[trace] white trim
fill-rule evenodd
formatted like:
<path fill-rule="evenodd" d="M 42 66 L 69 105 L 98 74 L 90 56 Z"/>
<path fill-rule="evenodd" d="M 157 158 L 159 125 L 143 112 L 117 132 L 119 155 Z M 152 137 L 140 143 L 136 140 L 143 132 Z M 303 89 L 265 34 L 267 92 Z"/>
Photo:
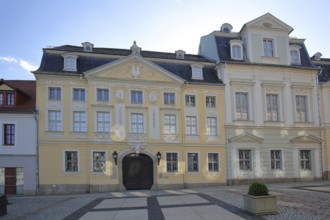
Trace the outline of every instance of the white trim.
<path fill-rule="evenodd" d="M 268 157 L 269 155 L 269 169 L 271 173 L 279 173 L 279 172 L 284 174 L 285 169 L 284 165 L 285 163 L 284 158 L 285 154 L 284 156 L 284 150 L 281 148 L 269 148 Z M 281 151 L 281 169 L 272 169 L 271 166 L 271 151 Z"/>
<path fill-rule="evenodd" d="M 63 70 L 66 71 L 72 71 L 76 72 L 77 70 L 77 60 L 78 56 L 76 54 L 72 53 L 66 53 L 62 54 L 63 59 L 64 57 L 63 64 Z M 68 68 L 67 64 L 66 66 L 66 61 L 67 59 L 71 59 L 72 57 L 74 64 L 73 68 Z"/>
<path fill-rule="evenodd" d="M 243 60 L 243 41 L 236 39 L 232 39 L 234 40 L 230 40 L 230 51 L 231 59 L 236 60 Z M 239 48 L 240 52 L 240 57 L 234 57 L 233 51 L 233 47 L 236 46 L 241 47 Z"/>
<path fill-rule="evenodd" d="M 163 152 L 165 153 L 165 161 L 164 172 L 168 174 L 175 174 L 175 175 L 180 173 L 180 155 L 179 151 L 167 151 Z M 177 171 L 173 172 L 168 172 L 167 169 L 167 153 L 176 153 L 177 155 Z"/>
<path fill-rule="evenodd" d="M 107 108 L 97 108 L 95 109 L 94 110 L 94 132 L 97 133 L 111 133 L 112 131 L 112 119 L 113 113 L 112 115 L 112 110 Z M 109 120 L 110 128 L 109 132 L 104 132 L 98 131 L 98 121 L 97 114 L 98 112 L 109 113 Z"/>
<path fill-rule="evenodd" d="M 1 122 L 1 132 L 2 130 L 1 136 L 2 140 L 1 147 L 8 148 L 18 147 L 17 146 L 17 139 L 18 135 L 17 133 L 18 129 L 17 126 L 17 122 L 16 122 L 5 121 Z M 4 141 L 5 141 L 4 135 L 5 133 L 4 125 L 6 124 L 11 124 L 15 125 L 14 138 L 14 145 L 5 145 Z"/>
<path fill-rule="evenodd" d="M 137 110 L 129 110 L 128 115 L 129 129 L 129 133 L 132 134 L 147 134 L 146 127 L 146 112 L 143 110 L 139 110 L 135 109 Z M 142 114 L 143 116 L 143 122 L 144 132 L 142 133 L 132 133 L 132 125 L 131 118 L 132 114 Z"/>
<path fill-rule="evenodd" d="M 111 100 L 111 88 L 104 86 L 97 87 L 99 86 L 95 87 L 95 103 L 102 104 L 109 104 Z M 103 90 L 108 90 L 109 94 L 109 100 L 107 101 L 99 101 L 98 98 L 98 92 L 97 94 L 98 89 Z"/>
<path fill-rule="evenodd" d="M 191 65 L 192 77 L 191 77 L 192 79 L 203 80 L 203 69 L 204 65 L 198 63 L 194 63 L 192 64 Z"/>
<path fill-rule="evenodd" d="M 88 91 L 86 87 L 72 86 L 71 87 L 71 98 L 72 102 L 82 103 L 86 103 L 88 99 Z M 81 100 L 74 100 L 74 90 L 76 89 L 84 89 L 85 91 L 85 96 L 83 101 Z"/>
<path fill-rule="evenodd" d="M 289 47 L 289 51 L 290 55 L 289 53 L 290 61 L 291 66 L 292 64 L 301 65 L 301 56 L 300 51 L 301 47 L 298 45 L 290 45 Z M 293 60 L 292 61 L 291 51 L 296 51 L 297 53 L 298 58 L 298 62 L 292 62 Z"/>
<path fill-rule="evenodd" d="M 177 97 L 177 93 L 174 91 L 164 91 L 163 90 L 161 99 L 162 103 L 162 106 L 165 107 L 169 108 L 176 107 L 178 103 Z M 174 94 L 174 104 L 166 104 L 164 103 L 164 99 L 165 93 L 169 93 Z"/>
<path fill-rule="evenodd" d="M 198 104 L 198 97 L 196 93 L 191 93 L 187 92 L 189 93 L 184 93 L 184 98 L 183 103 L 184 101 L 184 107 L 187 108 L 197 108 Z M 194 96 L 195 98 L 195 106 L 187 106 L 186 103 L 186 96 Z"/>
<path fill-rule="evenodd" d="M 146 102 L 145 95 L 145 90 L 143 89 L 138 89 L 130 88 L 129 91 L 129 104 L 133 106 L 144 106 Z M 132 98 L 131 100 L 132 96 L 131 98 L 132 94 L 132 91 L 142 92 L 142 103 L 132 103 Z"/>

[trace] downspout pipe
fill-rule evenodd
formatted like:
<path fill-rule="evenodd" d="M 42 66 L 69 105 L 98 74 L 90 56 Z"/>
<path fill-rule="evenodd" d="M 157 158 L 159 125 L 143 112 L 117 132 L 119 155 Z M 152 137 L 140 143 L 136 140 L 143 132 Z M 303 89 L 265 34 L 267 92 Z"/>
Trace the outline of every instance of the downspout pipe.
<path fill-rule="evenodd" d="M 39 180 L 39 128 L 38 117 L 39 113 L 38 109 L 35 109 L 33 113 L 34 113 L 34 117 L 36 124 L 36 196 L 40 195 L 39 194 L 39 185 L 40 187 Z"/>

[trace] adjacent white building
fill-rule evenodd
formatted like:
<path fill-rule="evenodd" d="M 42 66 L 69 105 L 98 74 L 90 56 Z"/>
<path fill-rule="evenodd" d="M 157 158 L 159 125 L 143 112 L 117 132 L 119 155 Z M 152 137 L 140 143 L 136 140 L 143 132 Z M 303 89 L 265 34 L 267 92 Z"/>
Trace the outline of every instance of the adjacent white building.
<path fill-rule="evenodd" d="M 36 85 L 35 81 L 11 80 L 5 80 L 1 79 L 0 84 L 0 142 L 0 194 L 15 194 L 36 195 L 37 179 L 37 125 L 35 107 Z"/>
<path fill-rule="evenodd" d="M 215 31 L 201 38 L 199 50 L 199 54 L 218 61 L 217 69 L 219 77 L 225 83 L 225 123 L 227 139 L 227 153 L 228 177 L 229 183 L 236 183 L 245 182 L 251 179 L 263 179 L 267 181 L 282 181 L 311 180 L 322 179 L 321 131 L 319 121 L 317 78 L 319 71 L 310 61 L 303 39 L 291 38 L 289 35 L 294 29 L 272 15 L 268 13 L 245 24 L 239 32 L 232 32 L 232 26 L 227 23 L 222 25 L 220 31 Z"/>

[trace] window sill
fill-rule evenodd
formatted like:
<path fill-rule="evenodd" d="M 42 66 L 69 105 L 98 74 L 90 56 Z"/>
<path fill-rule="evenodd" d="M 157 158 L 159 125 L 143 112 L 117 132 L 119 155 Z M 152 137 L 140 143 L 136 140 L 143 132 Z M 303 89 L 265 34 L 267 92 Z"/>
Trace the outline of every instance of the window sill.
<path fill-rule="evenodd" d="M 65 175 L 76 174 L 74 175 L 80 174 L 80 171 L 74 172 L 68 172 L 64 171 L 63 174 Z"/>

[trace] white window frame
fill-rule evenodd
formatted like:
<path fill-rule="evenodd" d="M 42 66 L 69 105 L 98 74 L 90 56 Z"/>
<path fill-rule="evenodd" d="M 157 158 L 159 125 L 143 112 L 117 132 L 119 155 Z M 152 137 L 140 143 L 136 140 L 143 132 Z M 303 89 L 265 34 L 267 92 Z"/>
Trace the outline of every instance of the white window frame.
<path fill-rule="evenodd" d="M 14 122 L 2 122 L 1 129 L 2 129 L 2 133 L 1 135 L 3 140 L 2 142 L 2 146 L 12 148 L 10 147 L 15 147 L 17 143 L 17 139 L 18 135 L 17 137 L 18 133 L 17 135 L 18 128 L 17 130 L 17 124 Z M 4 138 L 5 134 L 5 125 L 14 125 L 14 144 L 12 145 L 5 144 L 5 136 Z"/>
<path fill-rule="evenodd" d="M 185 134 L 188 135 L 193 136 L 197 136 L 199 132 L 198 131 L 198 117 L 193 115 L 186 115 L 185 118 Z M 192 119 L 195 118 L 196 123 L 194 124 L 191 123 L 191 119 Z M 187 124 L 187 119 L 189 119 L 189 124 Z M 195 128 L 195 133 L 193 132 L 193 128 Z M 190 132 L 187 132 L 188 131 Z"/>
<path fill-rule="evenodd" d="M 220 153 L 218 152 L 207 152 L 206 158 L 207 164 L 207 168 L 208 172 L 213 172 L 217 173 L 221 171 L 220 164 L 220 160 L 221 162 L 220 157 Z M 210 154 L 214 154 L 218 155 L 217 162 L 216 160 L 217 164 L 217 169 L 219 170 L 210 170 L 209 167 L 210 169 L 209 165 L 210 161 L 209 160 L 209 156 Z"/>
<path fill-rule="evenodd" d="M 179 158 L 179 152 L 171 151 L 167 151 L 169 152 L 165 152 L 165 159 L 166 163 L 165 170 L 166 173 L 178 173 L 179 171 L 180 164 L 179 163 L 180 159 Z M 177 159 L 176 164 L 177 168 L 176 166 L 177 169 L 173 171 L 169 171 L 168 168 L 167 164 L 168 160 L 167 161 L 168 157 L 167 159 L 167 154 L 175 154 L 177 155 Z"/>
<path fill-rule="evenodd" d="M 187 107 L 196 107 L 197 105 L 197 96 L 194 94 L 185 94 L 184 98 L 185 97 L 184 101 L 185 103 L 186 108 Z"/>
<path fill-rule="evenodd" d="M 266 120 L 269 121 L 276 122 L 280 121 L 280 95 L 276 93 L 266 93 Z M 273 99 L 271 98 L 275 96 L 277 99 L 277 106 L 273 106 L 274 103 L 272 101 Z M 274 109 L 276 113 L 276 120 L 272 119 L 274 118 Z M 269 96 L 270 100 L 268 100 L 268 98 Z"/>
<path fill-rule="evenodd" d="M 205 98 L 205 104 L 206 108 L 216 108 L 217 106 L 217 100 L 215 95 L 206 95 Z M 212 99 L 214 99 L 213 101 L 212 103 Z"/>
<path fill-rule="evenodd" d="M 236 60 L 243 60 L 243 41 L 235 39 L 233 40 L 231 40 L 230 43 L 231 59 Z M 236 53 L 239 51 L 239 54 Z"/>
<path fill-rule="evenodd" d="M 251 149 L 239 149 L 238 148 L 237 153 L 238 169 L 239 171 L 244 172 L 252 171 L 253 169 L 253 161 L 252 156 L 253 150 Z M 248 151 L 250 152 L 250 156 L 249 161 L 250 161 L 250 165 L 249 169 L 246 168 L 245 161 L 247 161 L 247 160 L 244 156 L 241 160 L 240 157 L 240 151 Z M 242 159 L 243 163 L 243 169 L 241 169 L 240 163 Z"/>
<path fill-rule="evenodd" d="M 102 102 L 106 103 L 110 102 L 110 89 L 108 88 L 96 88 L 96 101 L 98 102 Z M 101 97 L 103 97 L 99 100 L 98 92 L 101 91 L 102 91 Z M 106 98 L 105 91 L 109 92 L 108 93 L 107 101 Z"/>
<path fill-rule="evenodd" d="M 309 96 L 304 94 L 296 94 L 295 97 L 296 116 L 296 122 L 305 123 L 309 122 L 309 117 L 310 119 L 309 112 Z M 302 120 L 301 115 L 302 111 L 300 110 L 300 106 L 297 105 L 298 100 L 298 96 L 300 99 L 300 97 L 304 97 L 305 99 L 305 115 L 304 113 L 305 120 Z"/>
<path fill-rule="evenodd" d="M 264 37 L 262 41 L 263 55 L 265 57 L 276 57 L 275 44 L 275 39 L 270 37 Z M 265 43 L 268 43 L 266 42 L 270 42 L 272 43 L 272 47 L 270 48 L 265 48 Z"/>
<path fill-rule="evenodd" d="M 249 92 L 247 91 L 241 92 L 243 91 L 235 91 L 234 94 L 235 102 L 234 100 L 235 106 L 235 110 L 234 114 L 235 116 L 235 120 L 249 121 L 250 119 L 250 101 Z M 239 94 L 247 95 L 246 96 L 246 112 L 246 118 L 242 115 L 245 114 L 242 110 L 244 110 L 241 103 L 241 97 L 243 96 L 240 96 L 240 102 L 238 106 L 236 95 Z"/>
<path fill-rule="evenodd" d="M 66 174 L 79 174 L 80 172 L 80 154 L 79 150 L 75 149 L 64 149 L 63 152 L 63 172 Z M 66 171 L 66 152 L 76 152 L 77 154 L 77 171 Z"/>
<path fill-rule="evenodd" d="M 62 87 L 56 86 L 49 86 L 48 89 L 48 93 L 47 97 L 48 101 L 61 101 L 63 96 L 62 91 L 63 91 Z M 55 91 L 55 96 L 53 97 L 51 97 L 51 90 L 53 90 L 53 88 L 56 92 Z M 58 92 L 59 89 L 59 94 Z"/>
<path fill-rule="evenodd" d="M 312 164 L 312 150 L 310 149 L 300 149 L 299 152 L 299 166 L 300 170 L 312 171 L 311 170 L 313 169 Z M 309 152 L 309 157 L 307 160 L 304 156 L 304 158 L 301 158 L 301 152 Z M 306 164 L 308 161 L 309 167 L 310 168 L 306 168 Z M 304 165 L 303 166 L 302 168 L 302 161 Z"/>
<path fill-rule="evenodd" d="M 91 158 L 90 156 L 91 162 L 91 173 L 96 174 L 103 174 L 107 173 L 107 163 L 108 159 L 107 150 L 92 150 L 91 153 Z M 98 172 L 94 170 L 94 153 L 103 153 L 105 154 L 104 159 L 105 159 L 104 164 L 105 162 L 104 166 L 105 164 L 105 170 L 103 171 Z"/>
<path fill-rule="evenodd" d="M 167 106 L 172 105 L 172 106 L 176 105 L 176 96 L 175 92 L 164 92 L 163 95 L 163 104 Z M 174 100 L 174 103 L 171 103 L 171 99 L 172 100 L 169 96 L 171 96 L 172 94 L 174 98 L 173 102 Z M 166 97 L 164 96 L 169 95 Z"/>
<path fill-rule="evenodd" d="M 270 149 L 269 151 L 270 165 L 270 169 L 273 171 L 282 171 L 283 169 L 283 150 L 281 149 Z M 278 151 L 280 152 L 280 156 L 279 160 L 278 158 L 272 158 L 272 151 Z M 277 166 L 276 166 L 278 163 L 279 161 L 280 167 L 281 168 L 277 168 Z M 273 160 L 274 162 L 274 169 L 272 166 Z"/>
<path fill-rule="evenodd" d="M 290 45 L 290 63 L 293 64 L 300 65 L 301 63 L 301 56 L 300 51 L 301 47 L 297 45 Z M 297 60 L 294 60 L 292 54 L 293 51 L 297 53 Z"/>
<path fill-rule="evenodd" d="M 72 89 L 72 101 L 77 102 L 85 102 L 87 97 L 86 98 L 87 93 L 85 88 L 80 88 L 76 87 Z M 75 91 L 78 91 L 78 99 L 75 99 Z M 82 97 L 82 93 L 80 92 L 84 91 L 83 95 Z"/>
<path fill-rule="evenodd" d="M 72 131 L 75 132 L 83 132 L 83 133 L 87 132 L 87 117 L 87 112 L 85 111 L 73 111 L 72 114 Z M 76 119 L 75 114 L 79 114 L 79 121 L 76 121 Z M 82 116 L 84 113 L 84 121 L 82 117 Z"/>
<path fill-rule="evenodd" d="M 217 117 L 212 116 L 211 118 L 211 116 L 207 116 L 206 119 L 206 135 L 209 136 L 217 136 L 218 134 L 218 121 Z M 209 122 L 210 119 L 212 121 L 214 119 L 215 124 L 213 127 Z"/>
<path fill-rule="evenodd" d="M 107 133 L 111 132 L 112 128 L 111 116 L 111 112 L 109 111 L 105 111 L 97 110 L 95 113 L 96 128 L 96 132 L 101 133 Z M 105 121 L 104 118 L 104 114 L 108 114 L 109 118 L 109 121 Z M 102 114 L 103 114 L 102 121 L 99 121 L 99 113 Z M 108 123 L 109 128 L 107 130 L 106 126 Z M 101 127 L 103 129 L 98 129 Z M 102 126 L 99 126 L 100 125 Z"/>
<path fill-rule="evenodd" d="M 47 124 L 48 122 L 47 127 L 47 131 L 54 132 L 58 132 L 63 131 L 63 115 L 61 110 L 48 110 L 47 118 L 48 116 Z M 51 121 L 51 117 L 50 113 L 52 112 L 57 113 L 59 113 L 60 120 L 57 120 L 57 119 L 53 121 Z M 56 127 L 55 129 L 51 129 L 52 127 L 52 123 L 56 123 Z M 58 116 L 59 115 L 56 115 L 56 119 Z"/>
<path fill-rule="evenodd" d="M 192 79 L 201 80 L 203 80 L 203 67 L 205 67 L 201 64 L 191 64 L 192 75 Z"/>
<path fill-rule="evenodd" d="M 199 173 L 200 171 L 200 153 L 198 152 L 188 151 L 190 152 L 186 152 L 186 161 L 187 167 L 186 165 L 187 172 L 192 173 Z M 190 171 L 189 168 L 189 157 L 188 155 L 190 154 L 197 154 L 197 171 L 194 170 Z"/>
<path fill-rule="evenodd" d="M 64 66 L 63 70 L 66 71 L 77 71 L 77 60 L 78 56 L 74 54 L 64 54 L 62 55 L 64 59 L 63 67 Z"/>
<path fill-rule="evenodd" d="M 178 129 L 177 124 L 177 115 L 173 113 L 165 113 L 163 116 L 163 134 L 173 134 L 177 134 Z M 175 117 L 175 124 L 171 123 L 171 122 L 171 118 L 169 120 L 170 122 L 168 123 L 166 123 L 166 118 L 167 116 L 170 117 Z M 175 129 L 174 133 L 173 133 L 171 127 L 174 126 L 175 128 Z M 166 126 L 169 126 L 169 132 L 166 131 Z"/>
<path fill-rule="evenodd" d="M 143 105 L 144 101 L 144 92 L 142 90 L 134 89 L 130 91 L 130 103 L 134 105 Z M 141 103 L 139 100 L 139 94 L 141 94 Z M 133 95 L 137 101 L 135 102 L 133 102 Z"/>
<path fill-rule="evenodd" d="M 129 117 L 130 123 L 130 133 L 135 134 L 145 134 L 146 130 L 145 132 L 145 123 L 146 125 L 145 118 L 145 114 L 141 112 L 131 112 L 130 115 L 130 119 Z M 143 130 L 142 132 L 138 132 L 134 131 L 133 133 L 133 125 L 132 116 L 134 115 L 142 115 L 142 121 L 143 119 L 142 126 Z M 141 125 L 141 123 L 136 123 L 136 125 Z"/>

